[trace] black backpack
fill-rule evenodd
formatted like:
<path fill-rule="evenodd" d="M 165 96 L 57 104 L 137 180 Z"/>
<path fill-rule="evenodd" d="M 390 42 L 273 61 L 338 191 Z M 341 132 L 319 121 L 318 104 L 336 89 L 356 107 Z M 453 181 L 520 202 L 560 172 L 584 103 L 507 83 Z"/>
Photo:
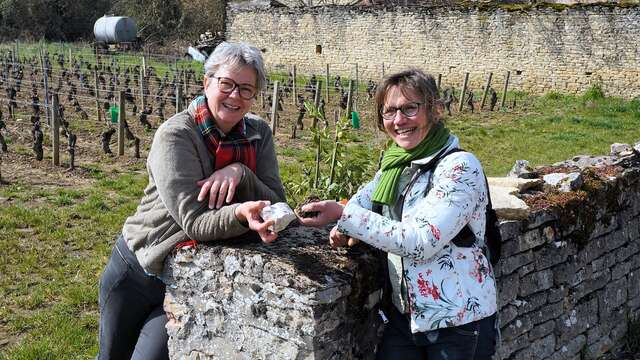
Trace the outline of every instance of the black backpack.
<path fill-rule="evenodd" d="M 485 243 L 485 255 L 493 266 L 497 264 L 500 258 L 502 241 L 499 225 L 496 213 L 492 206 L 486 174 L 484 174 L 487 191 L 488 202 L 486 208 Z M 423 174 L 435 168 L 438 162 L 452 153 L 465 151 L 463 149 L 455 148 L 448 151 L 444 149 L 433 157 L 430 161 L 425 164 L 421 165 L 417 172 L 409 183 L 404 189 L 409 189 L 418 178 Z M 471 247 L 475 241 L 475 236 L 467 224 L 454 238 L 452 241 L 457 247 Z M 382 210 L 382 205 L 374 203 L 372 211 L 381 214 Z"/>

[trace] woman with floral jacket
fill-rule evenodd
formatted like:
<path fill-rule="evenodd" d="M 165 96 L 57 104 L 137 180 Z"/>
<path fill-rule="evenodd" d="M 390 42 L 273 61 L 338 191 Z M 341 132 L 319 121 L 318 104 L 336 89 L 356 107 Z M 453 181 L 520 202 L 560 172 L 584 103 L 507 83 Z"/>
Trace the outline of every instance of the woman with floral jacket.
<path fill-rule="evenodd" d="M 301 210 L 305 212 L 319 212 L 316 217 L 299 219 L 305 225 L 320 226 L 338 220 L 330 235 L 331 246 L 351 245 L 363 241 L 387 253 L 391 300 L 383 312 L 388 320 L 376 359 L 490 359 L 495 350 L 496 333 L 495 326 L 497 308 L 495 279 L 489 261 L 483 252 L 488 190 L 481 165 L 475 155 L 459 150 L 458 138 L 451 135 L 440 119 L 441 104 L 434 78 L 414 68 L 385 77 L 378 87 L 375 98 L 378 111 L 378 127 L 389 135 L 393 142 L 385 152 L 381 168 L 372 181 L 363 186 L 344 206 L 334 201 L 321 201 L 305 205 Z M 467 246 L 458 246 L 452 240 L 467 225 L 475 238 Z M 431 171 L 421 172 L 420 168 L 438 156 L 437 161 Z"/>

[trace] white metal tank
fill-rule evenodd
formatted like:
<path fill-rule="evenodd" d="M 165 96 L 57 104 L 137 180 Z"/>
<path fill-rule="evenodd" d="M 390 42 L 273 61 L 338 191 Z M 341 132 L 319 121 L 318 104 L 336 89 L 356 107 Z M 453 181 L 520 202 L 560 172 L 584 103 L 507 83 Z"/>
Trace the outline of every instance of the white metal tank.
<path fill-rule="evenodd" d="M 97 42 L 113 43 L 132 42 L 136 41 L 137 31 L 135 22 L 131 17 L 121 16 L 111 16 L 105 15 L 97 20 L 94 25 L 94 34 Z"/>

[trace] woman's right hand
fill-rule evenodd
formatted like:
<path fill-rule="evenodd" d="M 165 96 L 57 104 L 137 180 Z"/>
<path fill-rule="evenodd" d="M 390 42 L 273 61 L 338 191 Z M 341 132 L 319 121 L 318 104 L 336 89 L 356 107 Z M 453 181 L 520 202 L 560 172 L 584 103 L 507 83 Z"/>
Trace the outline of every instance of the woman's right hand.
<path fill-rule="evenodd" d="M 209 209 L 219 209 L 226 203 L 231 203 L 235 194 L 236 188 L 242 179 L 243 173 L 243 169 L 240 165 L 240 163 L 232 163 L 214 172 L 211 176 L 206 179 L 198 181 L 197 184 L 201 188 L 197 200 L 200 202 L 204 201 L 208 198 Z"/>
<path fill-rule="evenodd" d="M 300 223 L 306 226 L 310 226 L 319 227 L 338 220 L 342 214 L 344 206 L 337 202 L 330 200 L 325 200 L 306 204 L 301 207 L 302 212 L 319 212 L 315 217 L 302 217 L 297 213 Z"/>
<path fill-rule="evenodd" d="M 263 221 L 260 215 L 260 210 L 269 205 L 270 205 L 270 201 L 249 201 L 240 204 L 235 210 L 236 218 L 242 223 L 246 222 L 249 229 L 257 232 L 263 242 L 270 243 L 277 239 L 278 234 L 269 230 L 269 227 L 275 225 L 275 220 Z"/>

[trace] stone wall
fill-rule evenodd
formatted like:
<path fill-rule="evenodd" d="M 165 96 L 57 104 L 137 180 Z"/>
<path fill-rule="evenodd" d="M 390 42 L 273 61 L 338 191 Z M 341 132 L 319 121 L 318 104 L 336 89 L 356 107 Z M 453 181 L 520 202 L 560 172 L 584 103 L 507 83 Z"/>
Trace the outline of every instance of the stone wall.
<path fill-rule="evenodd" d="M 258 238 L 233 239 L 216 246 L 199 246 L 195 249 L 181 250 L 170 259 L 165 307 L 170 319 L 168 326 L 170 355 L 172 359 L 218 359 L 222 360 L 247 359 L 302 359 L 315 360 L 372 359 L 381 323 L 378 317 L 371 309 L 377 301 L 382 280 L 376 253 L 367 247 L 332 250 L 328 245 L 328 230 L 297 227 L 291 227 L 281 233 L 278 241 L 270 245 L 262 244 Z"/>
<path fill-rule="evenodd" d="M 277 242 L 267 245 L 252 237 L 231 240 L 214 245 L 180 250 L 170 258 L 166 276 L 168 283 L 165 307 L 170 319 L 168 326 L 170 355 L 175 359 L 371 359 L 382 325 L 372 306 L 378 301 L 381 282 L 379 257 L 375 251 L 365 245 L 350 249 L 331 249 L 327 244 L 328 230 L 293 226 L 282 232 Z M 582 171 L 584 181 L 579 190 L 565 193 L 555 191 L 529 196 L 528 204 L 553 204 L 523 213 L 499 209 L 500 213 L 520 219 L 501 221 L 503 239 L 502 257 L 495 271 L 498 279 L 500 318 L 502 341 L 497 359 L 593 359 L 618 352 L 623 345 L 631 321 L 637 320 L 640 312 L 640 160 L 627 145 L 626 156 L 579 157 L 556 165 L 551 169 Z M 492 198 L 498 196 L 506 181 L 493 181 Z"/>
<path fill-rule="evenodd" d="M 383 69 L 387 73 L 409 66 L 416 66 L 434 74 L 442 74 L 443 84 L 460 88 L 466 71 L 470 73 L 470 87 L 478 91 L 483 86 L 489 73 L 493 72 L 493 87 L 502 90 L 507 71 L 511 71 L 510 88 L 540 94 L 553 90 L 568 93 L 580 93 L 595 83 L 600 84 L 608 95 L 631 97 L 640 95 L 640 9 L 638 5 L 622 6 L 578 5 L 558 10 L 551 8 L 534 8 L 524 11 L 509 11 L 498 7 L 486 10 L 471 8 L 396 8 L 392 9 L 331 7 L 298 9 L 278 8 L 246 10 L 228 10 L 226 33 L 228 39 L 248 41 L 263 49 L 266 60 L 272 70 L 289 71 L 294 63 L 300 73 L 325 74 L 327 63 L 331 73 L 356 78 L 355 63 L 358 63 L 358 79 L 380 79 Z"/>

